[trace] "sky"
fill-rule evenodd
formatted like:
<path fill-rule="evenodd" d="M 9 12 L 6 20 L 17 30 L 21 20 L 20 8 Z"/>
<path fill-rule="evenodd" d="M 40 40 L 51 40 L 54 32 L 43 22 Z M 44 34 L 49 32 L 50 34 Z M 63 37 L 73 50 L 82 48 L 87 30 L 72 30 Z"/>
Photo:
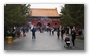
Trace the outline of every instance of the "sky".
<path fill-rule="evenodd" d="M 64 4 L 31 4 L 31 8 L 57 8 L 58 13 L 60 14 L 62 7 L 63 6 L 64 8 Z"/>

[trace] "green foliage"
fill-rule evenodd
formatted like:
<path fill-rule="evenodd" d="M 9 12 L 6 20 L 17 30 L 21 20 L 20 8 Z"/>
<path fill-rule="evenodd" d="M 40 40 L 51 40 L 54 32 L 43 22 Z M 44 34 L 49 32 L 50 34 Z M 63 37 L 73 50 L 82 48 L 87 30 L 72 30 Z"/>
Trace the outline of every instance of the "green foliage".
<path fill-rule="evenodd" d="M 61 20 L 60 20 L 63 25 L 66 26 L 74 26 L 78 27 L 78 26 L 83 28 L 84 26 L 84 4 L 65 4 L 64 8 L 63 6 L 61 11 L 62 15 Z"/>
<path fill-rule="evenodd" d="M 26 20 L 28 15 L 25 14 L 28 13 L 28 9 L 30 6 L 31 5 L 21 4 L 7 4 L 5 5 L 4 6 L 4 27 L 9 27 L 20 26 L 24 24 Z"/>

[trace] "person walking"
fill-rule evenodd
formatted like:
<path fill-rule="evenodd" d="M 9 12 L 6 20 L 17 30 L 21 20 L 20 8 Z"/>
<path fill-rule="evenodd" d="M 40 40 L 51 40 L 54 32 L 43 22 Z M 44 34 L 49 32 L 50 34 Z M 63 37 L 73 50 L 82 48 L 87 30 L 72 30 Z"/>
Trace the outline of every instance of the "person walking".
<path fill-rule="evenodd" d="M 69 34 L 69 28 L 67 26 L 66 30 L 66 34 Z"/>
<path fill-rule="evenodd" d="M 37 30 L 33 27 L 31 31 L 32 31 L 32 39 L 36 39 L 35 33 L 36 31 Z"/>
<path fill-rule="evenodd" d="M 54 35 L 54 28 L 52 28 L 52 35 Z"/>
<path fill-rule="evenodd" d="M 65 32 L 63 28 L 61 31 L 61 36 L 63 41 L 63 36 Z"/>
<path fill-rule="evenodd" d="M 49 28 L 49 32 L 51 36 L 51 28 Z"/>
<path fill-rule="evenodd" d="M 26 36 L 25 29 L 23 26 L 23 36 Z"/>
<path fill-rule="evenodd" d="M 72 32 L 72 42 L 74 48 L 75 46 L 75 45 L 76 33 L 74 29 Z"/>
<path fill-rule="evenodd" d="M 60 30 L 61 29 L 57 28 L 57 34 L 58 40 L 60 35 Z"/>

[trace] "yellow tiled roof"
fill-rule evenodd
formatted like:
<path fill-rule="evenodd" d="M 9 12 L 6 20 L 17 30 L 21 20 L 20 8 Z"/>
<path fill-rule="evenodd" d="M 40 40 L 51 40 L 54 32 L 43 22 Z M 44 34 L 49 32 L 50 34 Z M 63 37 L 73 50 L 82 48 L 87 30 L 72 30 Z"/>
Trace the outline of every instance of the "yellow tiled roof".
<path fill-rule="evenodd" d="M 45 16 L 49 17 L 48 16 L 52 17 L 56 16 L 55 17 L 61 16 L 58 14 L 58 12 L 56 8 L 31 8 L 31 14 L 32 12 L 31 16 Z"/>

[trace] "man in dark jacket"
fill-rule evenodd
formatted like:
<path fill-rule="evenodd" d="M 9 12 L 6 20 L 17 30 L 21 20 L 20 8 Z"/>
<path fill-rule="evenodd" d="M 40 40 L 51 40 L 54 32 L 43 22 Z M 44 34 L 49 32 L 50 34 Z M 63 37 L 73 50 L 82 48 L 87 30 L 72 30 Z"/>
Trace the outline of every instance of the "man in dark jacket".
<path fill-rule="evenodd" d="M 23 36 L 27 36 L 25 34 L 25 28 L 23 26 Z"/>
<path fill-rule="evenodd" d="M 58 27 L 57 30 L 57 34 L 59 40 L 60 32 L 59 28 Z"/>
<path fill-rule="evenodd" d="M 72 40 L 73 48 L 75 45 L 76 33 L 74 29 L 72 32 Z"/>
<path fill-rule="evenodd" d="M 64 29 L 61 30 L 61 35 L 63 41 L 63 34 L 65 33 Z"/>
<path fill-rule="evenodd" d="M 37 37 L 35 35 L 36 29 L 33 27 L 32 31 L 31 29 L 32 33 L 32 39 L 35 39 Z"/>

